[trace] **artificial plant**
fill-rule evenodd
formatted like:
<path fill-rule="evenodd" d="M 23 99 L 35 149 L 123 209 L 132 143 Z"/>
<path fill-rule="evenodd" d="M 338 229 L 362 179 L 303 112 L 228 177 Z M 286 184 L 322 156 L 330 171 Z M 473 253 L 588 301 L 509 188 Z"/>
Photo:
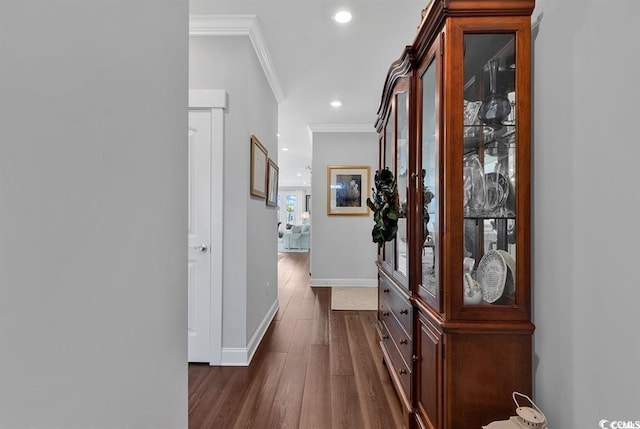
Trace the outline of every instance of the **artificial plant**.
<path fill-rule="evenodd" d="M 367 198 L 367 204 L 374 214 L 374 226 L 372 232 L 372 241 L 377 243 L 380 248 L 385 242 L 393 240 L 396 236 L 398 219 L 397 201 L 398 201 L 396 181 L 392 172 L 387 168 L 376 171 L 374 179 L 375 188 L 373 190 L 372 198 Z"/>

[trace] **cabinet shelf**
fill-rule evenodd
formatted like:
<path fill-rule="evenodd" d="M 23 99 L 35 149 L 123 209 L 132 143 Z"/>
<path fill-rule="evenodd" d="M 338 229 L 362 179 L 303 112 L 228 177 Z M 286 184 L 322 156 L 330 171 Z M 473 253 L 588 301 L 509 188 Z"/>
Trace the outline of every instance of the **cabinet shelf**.
<path fill-rule="evenodd" d="M 515 144 L 516 125 L 506 125 L 497 133 L 490 127 L 479 125 L 465 125 L 463 134 L 464 136 L 464 156 L 466 157 L 473 154 L 477 154 L 481 148 L 486 153 L 504 153 L 511 149 L 515 149 L 516 143 Z M 484 133 L 488 128 L 492 131 Z"/>
<path fill-rule="evenodd" d="M 507 220 L 515 220 L 517 216 L 513 215 L 503 216 L 497 216 L 488 214 L 486 215 L 464 215 L 464 219 L 467 220 L 498 220 L 502 219 Z"/>

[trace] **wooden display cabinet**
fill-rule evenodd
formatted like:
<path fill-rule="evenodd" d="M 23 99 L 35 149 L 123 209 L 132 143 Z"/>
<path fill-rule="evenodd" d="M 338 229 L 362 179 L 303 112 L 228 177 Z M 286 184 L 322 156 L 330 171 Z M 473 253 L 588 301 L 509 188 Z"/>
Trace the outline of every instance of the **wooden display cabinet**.
<path fill-rule="evenodd" d="M 380 135 L 379 168 L 389 168 L 397 179 L 400 216 L 396 238 L 383 246 L 378 253 L 379 285 L 379 316 L 378 331 L 385 361 L 404 408 L 407 427 L 447 429 L 478 428 L 495 420 L 507 419 L 512 412 L 511 392 L 532 393 L 532 340 L 530 270 L 530 42 L 530 17 L 535 0 L 433 0 L 424 10 L 416 38 L 391 66 L 383 89 L 376 127 Z"/>

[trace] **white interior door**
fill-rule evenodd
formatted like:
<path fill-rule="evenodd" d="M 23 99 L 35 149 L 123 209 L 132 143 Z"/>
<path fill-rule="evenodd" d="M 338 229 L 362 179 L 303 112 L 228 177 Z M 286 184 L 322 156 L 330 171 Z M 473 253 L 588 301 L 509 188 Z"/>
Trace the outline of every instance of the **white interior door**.
<path fill-rule="evenodd" d="M 188 362 L 210 362 L 211 272 L 211 199 L 211 111 L 189 111 L 188 151 L 188 294 Z"/>

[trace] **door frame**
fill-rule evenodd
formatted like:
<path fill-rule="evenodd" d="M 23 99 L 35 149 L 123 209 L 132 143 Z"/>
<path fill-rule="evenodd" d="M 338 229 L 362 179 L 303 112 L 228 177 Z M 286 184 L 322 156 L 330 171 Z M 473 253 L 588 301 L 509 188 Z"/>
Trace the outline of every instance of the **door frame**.
<path fill-rule="evenodd" d="M 211 271 L 210 282 L 210 309 L 209 313 L 210 331 L 209 364 L 212 366 L 221 364 L 222 349 L 222 322 L 223 318 L 222 309 L 223 287 L 223 200 L 219 197 L 224 195 L 224 170 L 223 166 L 224 146 L 224 114 L 227 107 L 228 96 L 226 90 L 189 90 L 188 103 L 188 111 L 210 111 L 211 137 L 211 220 L 209 254 Z"/>

